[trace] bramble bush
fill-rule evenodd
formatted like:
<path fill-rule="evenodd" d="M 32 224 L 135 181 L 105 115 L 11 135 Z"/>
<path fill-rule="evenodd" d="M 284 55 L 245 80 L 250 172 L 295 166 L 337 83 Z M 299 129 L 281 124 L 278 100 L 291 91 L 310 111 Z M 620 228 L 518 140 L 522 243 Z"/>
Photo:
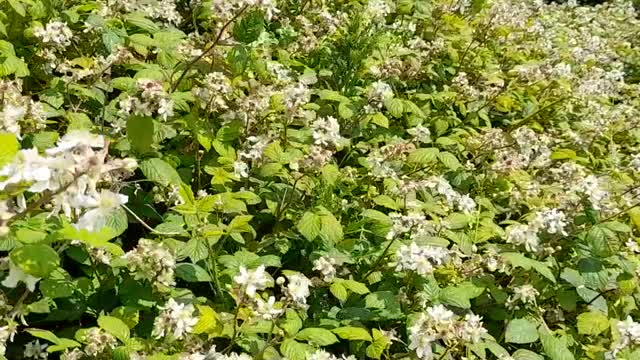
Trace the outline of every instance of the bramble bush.
<path fill-rule="evenodd" d="M 248 359 L 330 360 L 347 359 L 498 359 L 505 360 L 640 359 L 640 243 L 640 19 L 631 2 L 616 0 L 593 6 L 523 0 L 0 0 L 0 358 L 199 360 Z"/>

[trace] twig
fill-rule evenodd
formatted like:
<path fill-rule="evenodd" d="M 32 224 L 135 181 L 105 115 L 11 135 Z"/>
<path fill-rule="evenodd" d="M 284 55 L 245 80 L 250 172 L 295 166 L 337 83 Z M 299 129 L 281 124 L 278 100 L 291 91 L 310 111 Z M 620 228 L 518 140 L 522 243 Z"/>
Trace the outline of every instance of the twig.
<path fill-rule="evenodd" d="M 138 216 L 130 209 L 126 206 L 126 205 L 122 204 L 120 205 L 126 210 L 142 225 L 148 230 L 155 234 L 160 235 L 166 236 L 179 235 L 183 233 L 179 232 L 161 232 L 156 230 L 152 228 Z"/>
<path fill-rule="evenodd" d="M 213 43 L 198 56 L 187 64 L 185 69 L 181 75 L 171 88 L 171 92 L 175 92 L 179 85 L 186 75 L 192 66 L 206 56 L 211 51 L 217 46 L 228 26 L 236 20 L 248 7 L 246 4 L 242 9 L 223 25 L 216 37 Z"/>

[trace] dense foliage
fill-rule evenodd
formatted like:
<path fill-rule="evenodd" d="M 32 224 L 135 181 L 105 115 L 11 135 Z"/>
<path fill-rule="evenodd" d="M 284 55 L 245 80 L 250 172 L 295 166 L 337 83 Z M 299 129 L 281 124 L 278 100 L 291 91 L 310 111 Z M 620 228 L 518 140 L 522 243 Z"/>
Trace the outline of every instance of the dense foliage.
<path fill-rule="evenodd" d="M 640 243 L 640 27 L 632 2 L 612 1 L 596 6 L 526 0 L 64 0 L 0 0 L 0 358 L 125 359 L 288 359 L 292 360 L 383 359 L 640 359 Z"/>

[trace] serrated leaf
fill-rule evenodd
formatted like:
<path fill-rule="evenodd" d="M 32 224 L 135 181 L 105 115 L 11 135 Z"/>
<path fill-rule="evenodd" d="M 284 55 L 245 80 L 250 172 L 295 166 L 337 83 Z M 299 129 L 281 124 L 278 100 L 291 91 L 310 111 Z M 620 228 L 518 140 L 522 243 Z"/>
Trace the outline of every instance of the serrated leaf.
<path fill-rule="evenodd" d="M 432 163 L 438 160 L 439 149 L 435 148 L 419 148 L 414 151 L 408 155 L 407 160 L 408 162 L 413 164 L 424 165 Z"/>
<path fill-rule="evenodd" d="M 208 282 L 212 281 L 212 279 L 205 269 L 197 265 L 189 263 L 181 263 L 176 266 L 175 273 L 177 277 L 182 279 L 188 282 Z"/>
<path fill-rule="evenodd" d="M 455 170 L 460 169 L 461 165 L 458 159 L 452 153 L 446 152 L 441 152 L 437 154 L 437 157 L 440 161 L 446 167 L 451 170 Z"/>
<path fill-rule="evenodd" d="M 127 343 L 130 337 L 130 331 L 128 327 L 121 319 L 111 316 L 102 315 L 98 318 L 97 322 L 101 329 L 112 335 L 122 342 Z"/>
<path fill-rule="evenodd" d="M 139 153 L 143 153 L 149 150 L 154 141 L 153 137 L 154 131 L 154 122 L 151 117 L 133 116 L 127 120 L 127 138 L 128 138 L 132 148 Z"/>
<path fill-rule="evenodd" d="M 531 351 L 524 349 L 519 349 L 512 354 L 512 357 L 516 360 L 544 360 L 544 357 L 537 354 Z"/>
<path fill-rule="evenodd" d="M 282 355 L 289 359 L 294 360 L 305 360 L 308 353 L 312 353 L 315 351 L 314 347 L 304 343 L 300 343 L 292 339 L 285 339 L 280 346 L 280 351 Z"/>
<path fill-rule="evenodd" d="M 140 168 L 147 179 L 158 183 L 164 186 L 180 184 L 182 181 L 177 171 L 170 165 L 166 162 L 158 158 L 146 159 L 140 163 Z"/>
<path fill-rule="evenodd" d="M 554 283 L 556 282 L 555 276 L 553 274 L 546 263 L 531 259 L 528 258 L 522 254 L 518 253 L 502 253 L 502 257 L 509 262 L 515 267 L 520 267 L 526 270 L 534 269 L 537 272 Z"/>
<path fill-rule="evenodd" d="M 372 329 L 373 341 L 366 349 L 366 356 L 376 359 L 380 359 L 382 354 L 391 344 L 391 340 L 384 335 L 380 330 L 376 329 Z"/>
<path fill-rule="evenodd" d="M 339 337 L 346 340 L 362 340 L 371 342 L 372 338 L 368 331 L 363 328 L 350 326 L 341 327 L 331 330 Z"/>
<path fill-rule="evenodd" d="M 404 112 L 404 104 L 402 100 L 397 98 L 389 98 L 391 99 L 387 99 L 384 103 L 385 107 L 387 110 L 393 117 L 398 118 L 402 116 Z"/>
<path fill-rule="evenodd" d="M 591 311 L 589 312 L 583 313 L 577 316 L 577 326 L 579 334 L 588 335 L 597 335 L 605 331 L 609 328 L 609 322 L 608 317 L 604 314 L 598 311 Z"/>
<path fill-rule="evenodd" d="M 330 292 L 338 299 L 342 302 L 346 301 L 348 297 L 348 293 L 346 287 L 340 282 L 333 282 L 330 286 Z"/>
<path fill-rule="evenodd" d="M 552 333 L 547 330 L 542 329 L 539 333 L 541 342 L 546 355 L 553 360 L 575 360 L 573 355 L 566 345 L 565 342 L 560 339 L 555 337 Z"/>
<path fill-rule="evenodd" d="M 321 328 L 305 328 L 296 334 L 296 339 L 306 341 L 319 346 L 327 346 L 338 342 L 337 338 L 331 331 Z"/>
<path fill-rule="evenodd" d="M 60 263 L 60 259 L 58 253 L 49 246 L 37 244 L 39 245 L 27 245 L 14 249 L 9 255 L 13 263 L 19 266 L 22 270 L 31 275 L 40 278 L 46 277 L 58 267 Z"/>
<path fill-rule="evenodd" d="M 198 305 L 198 313 L 199 311 L 198 321 L 191 331 L 195 334 L 207 333 L 209 334 L 218 332 L 222 330 L 222 324 L 217 314 L 211 307 L 202 305 Z"/>
<path fill-rule="evenodd" d="M 302 321 L 299 316 L 293 309 L 287 309 L 284 318 L 279 325 L 282 329 L 286 331 L 288 335 L 293 335 L 297 334 L 302 327 Z"/>
<path fill-rule="evenodd" d="M 304 213 L 297 225 L 298 230 L 307 240 L 312 241 L 318 236 L 319 236 L 322 229 L 322 221 L 321 217 L 313 212 L 309 211 Z"/>
<path fill-rule="evenodd" d="M 526 319 L 512 319 L 507 325 L 505 332 L 505 341 L 510 343 L 523 344 L 531 343 L 537 341 L 539 337 L 536 325 L 530 321 Z"/>
<path fill-rule="evenodd" d="M 353 292 L 361 295 L 369 293 L 369 290 L 365 284 L 349 279 L 345 280 L 341 279 L 339 281 L 344 287 Z"/>
<path fill-rule="evenodd" d="M 31 328 L 33 329 L 26 329 L 27 332 L 33 336 L 42 339 L 46 340 L 54 344 L 58 343 L 60 340 L 55 334 L 49 331 L 40 329 L 35 329 Z"/>
<path fill-rule="evenodd" d="M 470 282 L 466 282 L 462 284 L 457 286 L 450 286 L 444 289 L 440 293 L 440 300 L 445 303 L 451 305 L 462 308 L 467 309 L 471 308 L 470 299 L 480 296 L 484 292 L 484 288 L 477 286 Z"/>

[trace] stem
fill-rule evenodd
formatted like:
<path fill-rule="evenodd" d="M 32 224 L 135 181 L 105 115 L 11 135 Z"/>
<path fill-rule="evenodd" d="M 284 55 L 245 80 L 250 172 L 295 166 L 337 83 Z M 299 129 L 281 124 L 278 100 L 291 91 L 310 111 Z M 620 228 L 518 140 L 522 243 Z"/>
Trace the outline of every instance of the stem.
<path fill-rule="evenodd" d="M 120 205 L 128 212 L 144 227 L 151 232 L 158 235 L 168 236 L 179 235 L 183 233 L 177 232 L 161 232 L 156 230 L 152 228 L 143 220 L 138 216 L 130 209 L 126 206 L 126 205 L 122 204 Z"/>
<path fill-rule="evenodd" d="M 389 244 L 384 249 L 382 254 L 378 258 L 374 264 L 370 269 L 363 277 L 363 279 L 366 279 L 369 275 L 375 271 L 376 271 L 382 260 L 386 255 L 391 246 L 396 240 L 398 238 L 393 238 L 395 239 L 390 240 Z"/>
<path fill-rule="evenodd" d="M 232 23 L 247 9 L 249 5 L 245 5 L 244 7 L 229 20 L 225 23 L 218 33 L 213 43 L 198 56 L 187 64 L 185 69 L 174 85 L 170 88 L 172 93 L 177 89 L 179 85 L 186 75 L 192 66 L 206 56 L 217 46 L 221 39 L 228 26 Z"/>

